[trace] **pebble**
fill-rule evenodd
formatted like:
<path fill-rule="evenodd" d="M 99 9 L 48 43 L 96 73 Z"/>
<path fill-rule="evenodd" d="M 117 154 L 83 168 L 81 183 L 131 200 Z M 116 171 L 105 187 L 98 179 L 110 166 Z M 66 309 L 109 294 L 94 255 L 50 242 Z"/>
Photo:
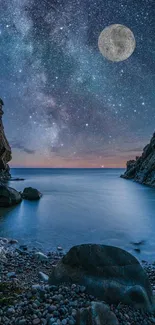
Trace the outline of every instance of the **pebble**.
<path fill-rule="evenodd" d="M 15 313 L 15 309 L 11 307 L 9 308 L 8 308 L 7 312 L 8 316 L 10 314 L 14 314 Z"/>
<path fill-rule="evenodd" d="M 54 305 L 50 305 L 48 309 L 48 312 L 52 312 L 51 313 L 57 309 L 58 308 Z"/>
<path fill-rule="evenodd" d="M 7 275 L 7 277 L 11 278 L 16 277 L 16 273 L 14 272 L 8 272 Z"/>
<path fill-rule="evenodd" d="M 32 285 L 31 289 L 32 287 L 32 292 L 37 292 L 37 290 L 41 290 L 41 288 L 42 288 L 40 284 L 34 284 L 36 285 Z"/>
<path fill-rule="evenodd" d="M 126 314 L 124 314 L 124 317 L 129 320 L 129 316 Z"/>
<path fill-rule="evenodd" d="M 35 257 L 41 261 L 47 261 L 48 259 L 48 257 L 44 254 L 41 252 L 36 252 L 34 255 Z"/>
<path fill-rule="evenodd" d="M 33 324 L 35 325 L 40 324 L 40 319 L 39 318 L 35 318 L 33 321 Z"/>
<path fill-rule="evenodd" d="M 80 288 L 79 288 L 81 293 L 84 293 L 86 291 L 86 287 L 84 286 L 80 286 Z"/>
<path fill-rule="evenodd" d="M 19 320 L 18 325 L 26 325 L 27 323 L 26 319 L 21 319 L 23 320 Z"/>
<path fill-rule="evenodd" d="M 39 277 L 42 281 L 47 282 L 48 282 L 49 278 L 49 276 L 42 272 L 39 272 Z"/>
<path fill-rule="evenodd" d="M 154 324 L 155 324 L 155 317 L 151 317 L 150 321 Z"/>
<path fill-rule="evenodd" d="M 62 251 L 63 249 L 60 245 L 59 247 L 58 245 L 57 250 Z"/>
<path fill-rule="evenodd" d="M 52 325 L 55 321 L 55 317 L 54 319 L 53 317 L 49 319 L 49 325 Z"/>

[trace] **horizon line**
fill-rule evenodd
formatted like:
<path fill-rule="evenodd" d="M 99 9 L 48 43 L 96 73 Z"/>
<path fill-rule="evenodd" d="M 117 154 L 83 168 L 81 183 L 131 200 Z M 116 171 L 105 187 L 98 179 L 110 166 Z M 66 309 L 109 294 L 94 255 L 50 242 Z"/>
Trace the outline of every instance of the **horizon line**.
<path fill-rule="evenodd" d="M 11 166 L 10 169 L 21 169 L 19 168 L 24 169 L 22 168 L 27 169 L 125 169 L 125 167 L 27 167 L 21 166 L 19 167 Z"/>

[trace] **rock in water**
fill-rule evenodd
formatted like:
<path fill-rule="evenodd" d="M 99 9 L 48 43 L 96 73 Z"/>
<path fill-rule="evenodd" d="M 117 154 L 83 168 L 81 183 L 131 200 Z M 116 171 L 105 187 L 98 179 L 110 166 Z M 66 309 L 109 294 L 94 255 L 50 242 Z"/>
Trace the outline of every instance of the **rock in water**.
<path fill-rule="evenodd" d="M 0 179 L 1 181 L 5 180 L 9 180 L 11 177 L 10 173 L 10 169 L 8 165 L 8 162 L 11 161 L 12 158 L 11 153 L 11 149 L 9 144 L 5 135 L 2 119 L 2 116 L 4 113 L 2 109 L 2 107 L 4 104 L 1 98 L 0 100 Z"/>
<path fill-rule="evenodd" d="M 9 242 L 9 244 L 14 245 L 12 244 L 17 244 L 19 242 L 15 239 L 10 239 Z"/>
<path fill-rule="evenodd" d="M 19 192 L 14 189 L 10 187 L 8 187 L 4 185 L 0 185 L 0 207 L 9 207 L 17 204 L 21 202 L 22 200 L 22 198 Z"/>
<path fill-rule="evenodd" d="M 150 283 L 146 273 L 136 258 L 126 251 L 122 249 L 113 246 L 90 244 L 84 244 L 82 245 L 72 247 L 68 253 L 64 256 L 52 270 L 49 279 L 49 284 L 58 284 L 66 282 L 69 283 L 77 283 L 85 286 L 87 292 L 111 304 L 121 302 L 125 304 L 133 305 L 136 308 L 140 308 L 152 311 L 154 308 L 153 295 Z"/>
<path fill-rule="evenodd" d="M 111 312 L 109 307 L 103 303 L 99 302 L 92 302 L 90 307 L 80 309 L 77 314 L 76 324 L 79 325 L 119 325 L 117 318 L 113 312 Z"/>
<path fill-rule="evenodd" d="M 36 200 L 40 199 L 42 195 L 38 190 L 31 187 L 27 187 L 29 188 L 25 188 L 22 194 L 22 196 L 24 199 L 31 200 Z"/>
<path fill-rule="evenodd" d="M 132 179 L 139 183 L 155 187 L 155 132 L 149 144 L 144 148 L 141 156 L 136 158 L 135 160 L 131 160 L 127 162 L 127 168 L 125 172 L 121 177 L 127 179 Z"/>

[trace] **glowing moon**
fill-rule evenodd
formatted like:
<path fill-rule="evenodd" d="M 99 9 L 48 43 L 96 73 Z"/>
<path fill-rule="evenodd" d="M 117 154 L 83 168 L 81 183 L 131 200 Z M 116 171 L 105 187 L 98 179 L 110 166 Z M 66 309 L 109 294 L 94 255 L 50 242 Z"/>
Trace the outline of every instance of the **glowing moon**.
<path fill-rule="evenodd" d="M 111 61 L 117 62 L 126 60 L 127 59 L 132 55 L 135 49 L 136 45 L 136 43 L 134 35 L 132 31 L 127 27 L 123 25 L 118 24 L 114 24 L 105 28 L 101 33 L 98 40 L 98 46 L 100 51 L 104 57 Z"/>

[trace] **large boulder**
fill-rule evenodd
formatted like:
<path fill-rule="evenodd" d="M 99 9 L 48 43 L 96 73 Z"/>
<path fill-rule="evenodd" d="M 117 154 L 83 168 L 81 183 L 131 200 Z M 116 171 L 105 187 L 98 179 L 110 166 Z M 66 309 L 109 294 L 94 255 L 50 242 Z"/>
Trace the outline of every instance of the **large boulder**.
<path fill-rule="evenodd" d="M 90 307 L 86 308 L 82 308 L 78 311 L 77 315 L 76 324 L 79 325 L 119 325 L 118 319 L 117 318 L 113 312 L 111 312 L 109 306 L 106 305 L 106 304 L 99 302 L 92 302 Z"/>
<path fill-rule="evenodd" d="M 31 187 L 26 187 L 28 188 L 25 188 L 22 194 L 22 198 L 26 199 L 27 200 L 39 200 L 41 198 L 42 194 L 36 189 Z"/>
<path fill-rule="evenodd" d="M 118 303 L 120 302 L 134 306 L 136 308 L 142 308 L 151 311 L 154 309 L 153 295 L 147 275 L 136 258 L 126 251 L 122 249 L 112 246 L 92 244 L 85 244 L 72 247 L 68 253 L 59 261 L 56 267 L 53 267 L 49 279 L 49 284 L 72 283 L 77 283 L 85 286 L 88 293 L 91 294 L 108 303 Z"/>
<path fill-rule="evenodd" d="M 12 188 L 1 184 L 0 187 L 0 207 L 9 207 L 17 204 L 21 202 L 22 200 L 22 198 L 19 192 Z"/>

